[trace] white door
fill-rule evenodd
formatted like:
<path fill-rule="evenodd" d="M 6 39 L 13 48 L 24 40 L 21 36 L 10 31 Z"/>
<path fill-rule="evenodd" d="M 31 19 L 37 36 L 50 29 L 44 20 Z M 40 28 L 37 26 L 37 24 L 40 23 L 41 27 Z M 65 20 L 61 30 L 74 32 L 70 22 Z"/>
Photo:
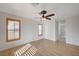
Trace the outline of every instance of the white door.
<path fill-rule="evenodd" d="M 62 21 L 58 21 L 58 31 L 57 35 L 58 33 L 58 39 L 57 37 L 58 41 L 65 42 L 65 21 L 63 19 Z"/>

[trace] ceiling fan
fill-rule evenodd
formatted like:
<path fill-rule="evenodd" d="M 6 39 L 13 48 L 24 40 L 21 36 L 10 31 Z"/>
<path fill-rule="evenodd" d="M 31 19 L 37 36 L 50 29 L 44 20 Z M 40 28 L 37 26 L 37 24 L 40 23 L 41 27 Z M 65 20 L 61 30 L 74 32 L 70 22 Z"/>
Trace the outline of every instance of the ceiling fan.
<path fill-rule="evenodd" d="M 42 14 L 42 18 L 46 20 L 51 20 L 51 18 L 49 17 L 56 15 L 53 13 L 45 16 L 45 14 L 48 12 L 46 10 L 42 10 L 40 13 L 41 16 Z"/>

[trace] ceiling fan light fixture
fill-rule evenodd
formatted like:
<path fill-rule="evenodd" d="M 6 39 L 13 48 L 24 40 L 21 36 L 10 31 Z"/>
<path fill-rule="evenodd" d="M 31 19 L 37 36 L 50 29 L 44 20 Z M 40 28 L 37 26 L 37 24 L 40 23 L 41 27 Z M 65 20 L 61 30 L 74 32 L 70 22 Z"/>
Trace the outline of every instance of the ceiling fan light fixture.
<path fill-rule="evenodd" d="M 46 18 L 42 18 L 42 21 L 46 21 Z"/>

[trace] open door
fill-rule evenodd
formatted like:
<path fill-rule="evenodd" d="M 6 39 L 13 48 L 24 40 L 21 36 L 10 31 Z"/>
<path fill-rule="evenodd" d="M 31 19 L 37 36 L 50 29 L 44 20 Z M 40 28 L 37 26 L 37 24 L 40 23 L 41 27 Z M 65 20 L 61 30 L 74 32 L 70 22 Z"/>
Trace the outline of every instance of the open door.
<path fill-rule="evenodd" d="M 64 42 L 66 42 L 65 37 L 65 20 L 59 20 L 61 21 L 57 21 L 56 24 L 56 36 L 57 34 L 56 38 L 57 36 L 57 41 Z"/>

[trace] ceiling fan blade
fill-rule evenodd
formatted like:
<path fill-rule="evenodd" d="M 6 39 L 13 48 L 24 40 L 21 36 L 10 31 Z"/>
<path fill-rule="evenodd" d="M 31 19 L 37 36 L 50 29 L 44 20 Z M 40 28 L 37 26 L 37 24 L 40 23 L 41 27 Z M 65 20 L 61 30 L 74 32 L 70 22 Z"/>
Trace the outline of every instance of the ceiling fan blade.
<path fill-rule="evenodd" d="M 47 20 L 51 20 L 51 18 L 46 18 Z"/>
<path fill-rule="evenodd" d="M 45 17 L 45 18 L 50 17 L 56 15 L 54 14 L 50 14 L 46 16 Z"/>

